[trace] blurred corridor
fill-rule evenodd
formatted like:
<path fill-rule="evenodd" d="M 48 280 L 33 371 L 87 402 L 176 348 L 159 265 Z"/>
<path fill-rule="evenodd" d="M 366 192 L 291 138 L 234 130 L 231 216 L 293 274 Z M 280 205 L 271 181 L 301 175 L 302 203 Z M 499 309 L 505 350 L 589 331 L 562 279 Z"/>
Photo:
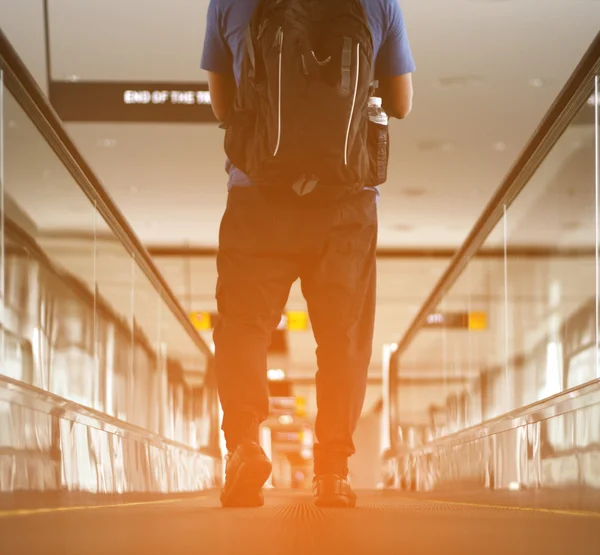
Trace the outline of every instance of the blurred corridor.
<path fill-rule="evenodd" d="M 311 326 L 299 288 L 294 288 L 269 351 L 270 418 L 260 428 L 261 445 L 275 463 L 263 509 L 227 510 L 218 508 L 218 491 L 223 481 L 223 441 L 211 336 L 217 317 L 214 299 L 216 219 L 225 195 L 220 136 L 208 135 L 205 112 L 195 112 L 197 127 L 182 125 L 164 164 L 157 155 L 174 136 L 178 114 L 115 113 L 103 119 L 68 111 L 95 79 L 43 76 L 24 45 L 34 31 L 20 32 L 18 13 L 0 4 L 0 549 L 1 554 L 190 553 L 473 553 L 596 553 L 600 535 L 600 394 L 599 319 L 600 265 L 600 63 L 599 6 L 580 8 L 581 44 L 561 60 L 551 97 L 527 114 L 527 129 L 518 130 L 525 147 L 496 143 L 491 156 L 511 155 L 489 169 L 475 160 L 467 178 L 466 162 L 439 160 L 456 146 L 425 138 L 409 128 L 398 140 L 390 171 L 403 186 L 382 194 L 376 334 L 365 405 L 355 438 L 358 453 L 350 460 L 350 476 L 360 498 L 354 511 L 315 508 L 311 499 L 315 418 L 314 349 Z M 437 174 L 438 196 L 420 204 L 427 191 L 425 154 L 433 152 L 446 173 L 465 171 L 454 196 Z M 172 182 L 167 169 L 194 158 L 200 176 L 176 178 L 181 195 L 143 185 L 138 168 L 161 186 Z M 409 141 L 420 143 L 419 166 L 401 169 L 402 159 L 411 157 Z M 204 85 L 194 88 L 201 109 L 211 102 Z M 465 133 L 477 140 L 477 118 L 474 114 Z M 154 132 L 162 137 L 143 147 L 141 136 Z M 415 5 L 406 0 L 408 16 L 417 17 Z M 50 18 L 58 30 L 61 8 Z M 174 75 L 174 86 L 186 82 Z M 192 191 L 199 178 L 201 193 Z"/>

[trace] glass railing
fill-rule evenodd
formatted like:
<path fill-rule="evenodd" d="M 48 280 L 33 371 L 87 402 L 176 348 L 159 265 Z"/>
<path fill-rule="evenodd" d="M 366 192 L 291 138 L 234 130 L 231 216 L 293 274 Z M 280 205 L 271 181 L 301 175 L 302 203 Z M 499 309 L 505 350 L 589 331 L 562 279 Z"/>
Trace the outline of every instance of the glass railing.
<path fill-rule="evenodd" d="M 47 101 L 4 36 L 0 33 L 1 102 L 0 107 L 0 193 L 1 205 L 0 248 L 0 491 L 65 488 L 107 492 L 142 491 L 166 492 L 200 489 L 218 480 L 219 434 L 219 413 L 211 351 L 201 339 L 135 234 L 74 146 Z"/>
<path fill-rule="evenodd" d="M 389 365 L 389 432 L 393 469 L 386 479 L 406 488 L 431 489 L 443 482 L 472 483 L 500 489 L 569 484 L 600 485 L 594 463 L 600 455 L 600 378 L 598 340 L 599 264 L 599 106 L 600 38 L 599 34 L 530 141 L 403 338 L 393 347 Z"/>

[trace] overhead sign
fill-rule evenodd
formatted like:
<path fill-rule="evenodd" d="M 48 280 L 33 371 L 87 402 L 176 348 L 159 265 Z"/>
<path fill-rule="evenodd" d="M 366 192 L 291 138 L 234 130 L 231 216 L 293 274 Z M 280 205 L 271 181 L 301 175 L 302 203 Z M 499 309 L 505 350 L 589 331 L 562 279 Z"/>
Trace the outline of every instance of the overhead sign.
<path fill-rule="evenodd" d="M 213 320 L 211 312 L 192 312 L 190 315 L 190 319 L 195 328 L 199 331 L 210 331 L 213 327 Z"/>
<path fill-rule="evenodd" d="M 302 430 L 280 430 L 272 432 L 272 443 L 285 443 L 302 444 Z"/>
<path fill-rule="evenodd" d="M 282 317 L 277 329 L 282 330 L 286 330 L 292 332 L 302 332 L 310 330 L 310 322 L 308 314 L 306 311 L 287 311 Z"/>
<path fill-rule="evenodd" d="M 458 329 L 467 329 L 473 331 L 481 331 L 487 329 L 487 314 L 484 312 L 467 312 L 445 313 L 440 312 L 436 313 L 432 313 L 428 315 L 424 327 L 429 328 Z"/>
<path fill-rule="evenodd" d="M 487 314 L 484 312 L 470 312 L 468 318 L 468 329 L 474 331 L 481 331 L 487 329 Z"/>
<path fill-rule="evenodd" d="M 281 381 L 274 381 L 268 380 L 268 386 L 269 396 L 273 398 L 288 398 L 292 397 L 293 393 L 293 386 L 291 382 L 287 380 Z"/>
<path fill-rule="evenodd" d="M 272 393 L 269 399 L 270 413 L 272 416 L 293 415 L 300 417 L 304 417 L 306 414 L 306 400 L 302 397 L 295 397 L 291 395 L 285 396 L 272 396 Z"/>
<path fill-rule="evenodd" d="M 308 314 L 304 311 L 290 311 L 283 315 L 277 329 L 280 332 L 286 330 L 290 332 L 302 332 L 310 330 L 310 323 Z M 198 311 L 189 314 L 190 320 L 198 331 L 208 331 L 214 328 L 218 320 L 218 314 L 214 312 Z"/>
<path fill-rule="evenodd" d="M 307 312 L 303 311 L 291 311 L 287 313 L 287 327 L 288 331 L 294 332 L 301 331 L 309 331 L 309 318 Z"/>
<path fill-rule="evenodd" d="M 49 86 L 49 100 L 61 119 L 67 122 L 156 122 L 179 123 L 215 123 L 216 119 L 212 111 L 210 95 L 207 83 L 126 82 L 75 81 L 52 81 Z"/>
<path fill-rule="evenodd" d="M 306 415 L 306 399 L 303 397 L 296 397 L 296 415 L 300 417 L 305 417 Z"/>
<path fill-rule="evenodd" d="M 290 396 L 291 397 L 269 397 L 269 414 L 272 416 L 290 415 L 294 415 L 296 411 L 296 407 L 295 398 Z"/>

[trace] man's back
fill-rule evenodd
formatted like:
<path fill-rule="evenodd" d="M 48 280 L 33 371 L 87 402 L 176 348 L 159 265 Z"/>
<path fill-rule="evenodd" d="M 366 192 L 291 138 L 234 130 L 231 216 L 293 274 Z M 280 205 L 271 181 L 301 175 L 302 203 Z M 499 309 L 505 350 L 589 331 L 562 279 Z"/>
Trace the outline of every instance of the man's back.
<path fill-rule="evenodd" d="M 201 66 L 211 74 L 219 76 L 233 76 L 239 84 L 245 45 L 244 34 L 259 0 L 210 0 L 207 17 L 207 28 Z M 375 78 L 382 79 L 392 76 L 400 76 L 412 73 L 415 68 L 405 28 L 403 16 L 398 0 L 361 0 L 364 7 L 372 34 L 375 63 Z M 230 179 L 229 186 L 243 186 L 252 184 L 247 176 L 236 168 L 228 164 L 228 171 Z M 214 98 L 213 107 L 218 103 L 219 98 Z"/>

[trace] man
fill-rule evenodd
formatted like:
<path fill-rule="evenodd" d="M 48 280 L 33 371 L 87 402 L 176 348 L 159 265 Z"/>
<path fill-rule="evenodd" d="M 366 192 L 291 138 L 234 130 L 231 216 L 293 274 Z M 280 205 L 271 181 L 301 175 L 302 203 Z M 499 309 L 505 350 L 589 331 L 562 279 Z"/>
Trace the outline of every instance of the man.
<path fill-rule="evenodd" d="M 326 183 L 308 194 L 293 192 L 291 187 L 260 187 L 228 161 L 229 193 L 219 238 L 217 299 L 220 318 L 214 336 L 219 393 L 224 413 L 223 428 L 229 453 L 221 502 L 225 506 L 259 506 L 263 504 L 262 487 L 271 472 L 271 464 L 258 444 L 258 426 L 268 417 L 267 353 L 272 333 L 281 319 L 292 284 L 300 278 L 317 344 L 317 404 L 314 493 L 316 505 L 325 506 L 355 506 L 356 498 L 348 479 L 348 459 L 354 452 L 353 435 L 363 406 L 372 347 L 375 306 L 377 219 L 377 189 L 365 186 L 355 193 L 329 198 Z M 213 109 L 219 122 L 229 117 L 240 81 L 245 50 L 245 34 L 259 0 L 210 0 L 202 66 L 207 71 Z M 379 83 L 377 94 L 383 98 L 383 107 L 389 116 L 402 119 L 410 113 L 412 102 L 412 74 L 414 65 L 398 0 L 361 0 L 372 37 L 374 73 Z M 329 60 L 321 60 L 311 53 L 321 67 Z"/>

